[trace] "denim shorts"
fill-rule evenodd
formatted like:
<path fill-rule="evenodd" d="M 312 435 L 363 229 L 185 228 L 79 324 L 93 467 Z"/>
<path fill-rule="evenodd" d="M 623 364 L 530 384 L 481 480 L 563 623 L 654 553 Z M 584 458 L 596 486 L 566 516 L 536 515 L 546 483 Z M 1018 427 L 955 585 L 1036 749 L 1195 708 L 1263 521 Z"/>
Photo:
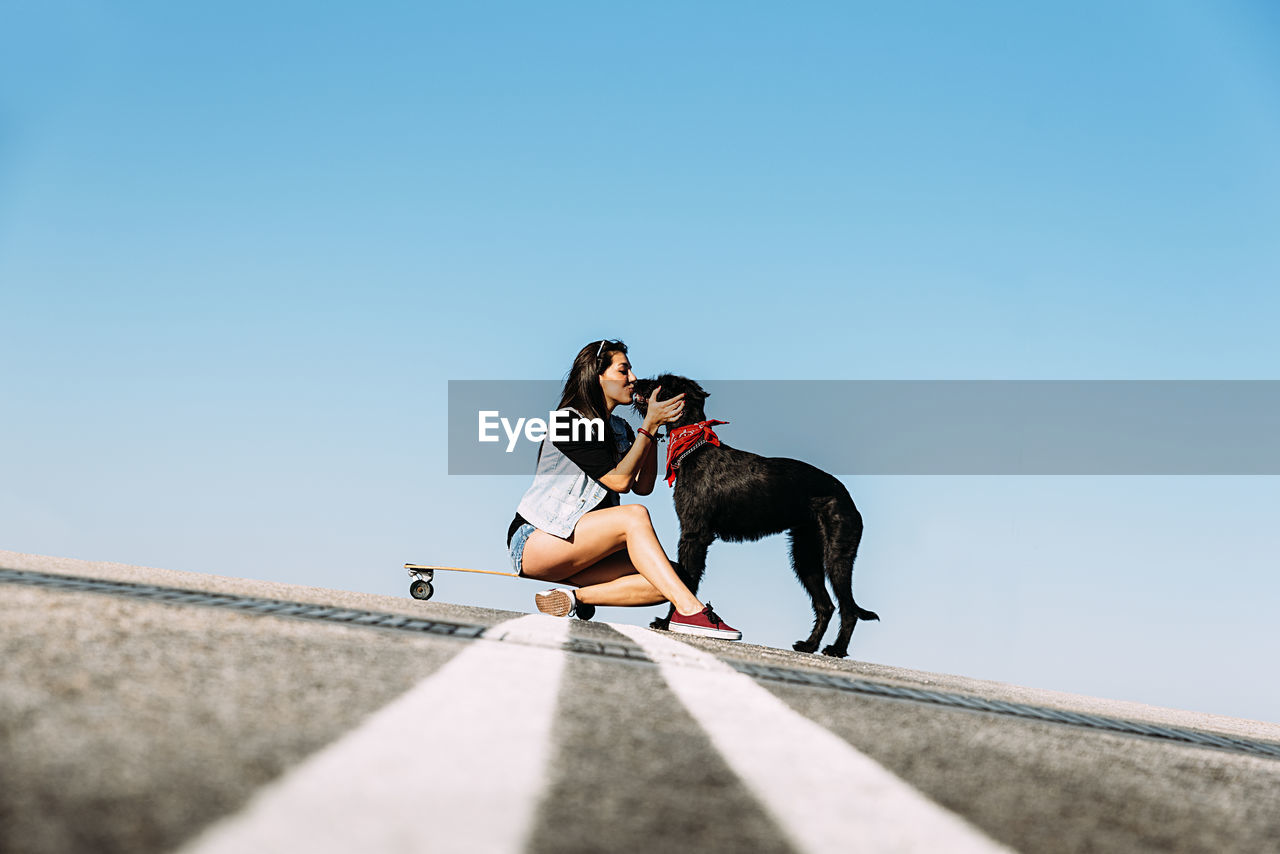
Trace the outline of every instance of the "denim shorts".
<path fill-rule="evenodd" d="M 517 575 L 522 575 L 522 556 L 525 544 L 529 536 L 536 530 L 535 526 L 529 523 L 525 523 L 516 530 L 512 537 L 510 547 L 510 554 L 513 568 Z"/>

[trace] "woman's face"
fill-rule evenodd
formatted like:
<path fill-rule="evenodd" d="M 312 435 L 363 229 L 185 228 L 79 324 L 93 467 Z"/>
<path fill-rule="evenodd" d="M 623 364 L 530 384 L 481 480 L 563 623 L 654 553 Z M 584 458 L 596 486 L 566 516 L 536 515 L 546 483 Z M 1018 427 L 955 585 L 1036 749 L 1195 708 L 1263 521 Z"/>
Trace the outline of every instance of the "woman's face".
<path fill-rule="evenodd" d="M 611 356 L 611 362 L 609 366 L 599 377 L 600 382 L 606 403 L 610 409 L 617 405 L 629 405 L 632 401 L 632 394 L 636 378 L 632 371 L 626 354 L 621 352 L 614 352 Z"/>

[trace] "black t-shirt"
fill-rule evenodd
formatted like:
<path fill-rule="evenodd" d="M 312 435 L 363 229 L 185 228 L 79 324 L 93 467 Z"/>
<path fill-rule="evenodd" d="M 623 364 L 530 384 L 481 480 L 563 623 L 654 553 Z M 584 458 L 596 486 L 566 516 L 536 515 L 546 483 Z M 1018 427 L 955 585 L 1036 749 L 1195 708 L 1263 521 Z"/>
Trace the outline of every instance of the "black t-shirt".
<path fill-rule="evenodd" d="M 623 456 L 610 432 L 610 420 L 607 418 L 605 436 L 599 440 L 554 442 L 555 447 L 567 456 L 571 461 L 596 482 L 615 467 Z M 592 510 L 620 505 L 619 493 L 609 489 L 606 494 Z M 508 530 L 507 541 L 508 548 L 516 530 L 527 521 L 517 512 Z M 635 435 L 633 429 L 625 423 L 627 447 L 634 443 Z M 573 424 L 584 419 L 572 413 L 568 435 L 574 435 Z M 590 435 L 590 431 L 583 430 L 580 435 Z"/>

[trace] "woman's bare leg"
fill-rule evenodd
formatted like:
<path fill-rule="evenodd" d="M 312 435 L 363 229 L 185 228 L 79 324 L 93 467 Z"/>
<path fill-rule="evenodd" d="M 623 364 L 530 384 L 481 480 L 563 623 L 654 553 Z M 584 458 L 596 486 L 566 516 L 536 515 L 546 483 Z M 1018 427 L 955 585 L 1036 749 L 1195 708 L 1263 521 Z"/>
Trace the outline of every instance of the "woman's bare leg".
<path fill-rule="evenodd" d="M 631 607 L 655 605 L 668 601 L 649 581 L 639 574 L 627 551 L 623 550 L 607 557 L 586 570 L 562 580 L 562 583 L 571 584 L 577 587 L 576 598 L 585 604 Z"/>
<path fill-rule="evenodd" d="M 630 607 L 640 607 L 660 604 L 669 602 L 649 581 L 639 574 L 633 573 L 611 581 L 580 588 L 575 592 L 576 599 L 585 604 Z"/>
<path fill-rule="evenodd" d="M 569 581 L 613 554 L 625 548 L 635 571 L 682 615 L 695 614 L 703 609 L 703 605 L 688 589 L 676 574 L 658 540 L 647 510 L 643 505 L 633 504 L 588 512 L 580 519 L 570 539 L 565 540 L 537 530 L 527 539 L 522 558 L 522 569 L 525 576 L 553 582 Z M 624 586 L 615 592 L 634 594 L 640 592 Z"/>

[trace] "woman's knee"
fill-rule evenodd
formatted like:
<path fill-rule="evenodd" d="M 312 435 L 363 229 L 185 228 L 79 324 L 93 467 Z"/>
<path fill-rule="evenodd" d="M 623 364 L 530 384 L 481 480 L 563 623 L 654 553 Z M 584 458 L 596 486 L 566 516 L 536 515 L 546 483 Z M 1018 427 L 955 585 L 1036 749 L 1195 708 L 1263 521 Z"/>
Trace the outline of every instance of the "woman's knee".
<path fill-rule="evenodd" d="M 646 506 L 641 504 L 622 505 L 620 509 L 624 511 L 627 528 L 632 531 L 654 530 L 649 512 Z"/>

